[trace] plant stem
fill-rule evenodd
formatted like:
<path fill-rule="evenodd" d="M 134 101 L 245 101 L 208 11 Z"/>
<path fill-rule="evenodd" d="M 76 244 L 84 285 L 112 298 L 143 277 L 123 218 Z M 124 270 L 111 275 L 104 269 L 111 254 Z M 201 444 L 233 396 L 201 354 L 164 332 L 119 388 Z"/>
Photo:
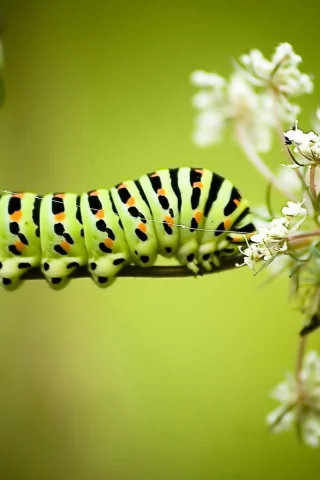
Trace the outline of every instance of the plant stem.
<path fill-rule="evenodd" d="M 295 196 L 291 191 L 287 190 L 275 175 L 270 170 L 256 151 L 249 140 L 245 129 L 239 121 L 236 125 L 236 135 L 239 143 L 243 151 L 246 155 L 248 159 L 262 175 L 266 178 L 268 182 L 272 183 L 287 199 L 293 200 L 297 200 Z"/>
<path fill-rule="evenodd" d="M 307 338 L 305 335 L 304 337 L 300 337 L 298 345 L 296 360 L 296 369 L 295 373 L 296 379 L 298 385 L 299 391 L 301 394 L 302 388 L 302 382 L 301 373 L 302 369 L 305 350 L 306 348 Z"/>
<path fill-rule="evenodd" d="M 310 168 L 310 189 L 313 199 L 316 200 L 317 198 L 317 194 L 315 184 L 315 177 L 316 165 L 311 165 Z"/>
<path fill-rule="evenodd" d="M 209 272 L 201 270 L 201 272 L 197 275 L 191 271 L 185 266 L 177 265 L 179 266 L 154 266 L 150 267 L 128 266 L 124 268 L 117 275 L 117 277 L 150 278 L 163 278 L 186 277 L 193 277 L 222 272 L 233 269 L 238 269 L 235 264 L 243 261 L 243 256 L 238 255 L 238 256 L 231 258 L 226 258 L 221 260 L 221 267 L 213 267 L 213 271 Z M 24 280 L 42 280 L 45 278 L 39 268 L 29 270 L 22 278 Z M 86 267 L 79 267 L 69 278 L 92 278 Z"/>

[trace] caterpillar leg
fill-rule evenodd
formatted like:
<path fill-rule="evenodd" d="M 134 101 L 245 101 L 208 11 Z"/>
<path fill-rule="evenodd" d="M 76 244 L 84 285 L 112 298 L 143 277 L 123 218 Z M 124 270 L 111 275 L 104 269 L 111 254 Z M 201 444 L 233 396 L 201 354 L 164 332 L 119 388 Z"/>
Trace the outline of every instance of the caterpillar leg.
<path fill-rule="evenodd" d="M 77 267 L 84 266 L 87 262 L 87 254 L 85 246 L 80 206 L 80 197 L 72 193 L 62 193 L 60 194 L 50 194 L 43 197 L 40 213 L 41 241 L 42 256 L 41 263 L 41 270 L 48 282 L 55 289 L 60 289 L 66 286 L 70 275 Z"/>
<path fill-rule="evenodd" d="M 105 287 L 110 286 L 114 282 L 119 271 L 130 262 L 131 258 L 128 246 L 126 240 L 122 223 L 112 199 L 108 190 L 96 190 L 81 195 L 81 205 L 82 217 L 85 234 L 85 242 L 88 255 L 88 262 L 89 270 L 96 284 L 101 287 Z"/>
<path fill-rule="evenodd" d="M 4 194 L 0 199 L 0 280 L 5 289 L 14 290 L 21 284 L 21 278 L 23 274 L 32 268 L 40 265 L 41 252 L 40 245 L 39 216 L 41 199 L 32 193 Z"/>

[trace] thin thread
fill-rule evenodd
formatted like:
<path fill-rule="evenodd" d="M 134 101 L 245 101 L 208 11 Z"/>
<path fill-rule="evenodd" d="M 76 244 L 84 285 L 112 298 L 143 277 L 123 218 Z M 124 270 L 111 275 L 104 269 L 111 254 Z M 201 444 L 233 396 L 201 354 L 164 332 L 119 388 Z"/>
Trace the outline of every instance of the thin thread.
<path fill-rule="evenodd" d="M 162 221 L 158 220 L 144 218 L 148 222 L 150 222 L 164 224 L 177 227 L 184 229 L 189 229 L 206 232 L 228 233 L 234 233 L 247 236 L 248 232 L 233 230 L 206 229 L 202 228 L 192 228 L 188 226 L 181 224 L 170 223 L 166 221 Z M 18 194 L 18 192 L 13 192 L 9 190 L 0 190 L 0 193 L 5 193 L 9 194 L 14 195 Z M 121 219 L 121 217 L 118 213 L 112 212 L 117 216 Z M 44 197 L 38 196 L 36 194 L 35 198 L 40 199 Z M 58 203 L 62 203 L 57 200 L 52 199 L 52 201 Z M 90 209 L 93 211 L 99 211 L 99 209 Z M 75 206 L 81 208 L 80 204 Z"/>

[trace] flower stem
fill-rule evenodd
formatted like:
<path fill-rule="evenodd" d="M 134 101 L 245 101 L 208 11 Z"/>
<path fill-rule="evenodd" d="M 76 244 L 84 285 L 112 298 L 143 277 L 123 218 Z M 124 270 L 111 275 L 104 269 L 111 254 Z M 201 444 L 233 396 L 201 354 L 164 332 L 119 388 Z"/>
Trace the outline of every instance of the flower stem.
<path fill-rule="evenodd" d="M 318 199 L 317 198 L 317 194 L 315 184 L 315 174 L 316 168 L 317 168 L 315 164 L 310 166 L 310 190 L 314 200 Z"/>
<path fill-rule="evenodd" d="M 236 133 L 237 139 L 243 151 L 246 155 L 248 159 L 262 175 L 266 178 L 268 182 L 272 183 L 287 199 L 296 200 L 295 196 L 291 191 L 287 190 L 275 175 L 270 170 L 256 151 L 249 140 L 245 129 L 239 121 L 236 125 Z"/>
<path fill-rule="evenodd" d="M 307 338 L 305 335 L 304 337 L 300 337 L 298 345 L 296 360 L 296 373 L 295 373 L 299 391 L 300 395 L 301 394 L 302 388 L 302 382 L 301 373 L 302 369 L 305 350 L 306 348 Z"/>

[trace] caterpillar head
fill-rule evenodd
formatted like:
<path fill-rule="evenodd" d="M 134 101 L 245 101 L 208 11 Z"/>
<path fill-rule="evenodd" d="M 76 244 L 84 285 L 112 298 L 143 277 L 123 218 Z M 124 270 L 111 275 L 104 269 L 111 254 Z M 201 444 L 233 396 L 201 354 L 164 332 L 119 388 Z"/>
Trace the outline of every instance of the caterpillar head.
<path fill-rule="evenodd" d="M 34 262 L 34 258 L 22 257 L 11 257 L 6 259 L 0 259 L 0 282 L 6 290 L 14 290 L 21 286 L 21 276 L 33 266 Z"/>

